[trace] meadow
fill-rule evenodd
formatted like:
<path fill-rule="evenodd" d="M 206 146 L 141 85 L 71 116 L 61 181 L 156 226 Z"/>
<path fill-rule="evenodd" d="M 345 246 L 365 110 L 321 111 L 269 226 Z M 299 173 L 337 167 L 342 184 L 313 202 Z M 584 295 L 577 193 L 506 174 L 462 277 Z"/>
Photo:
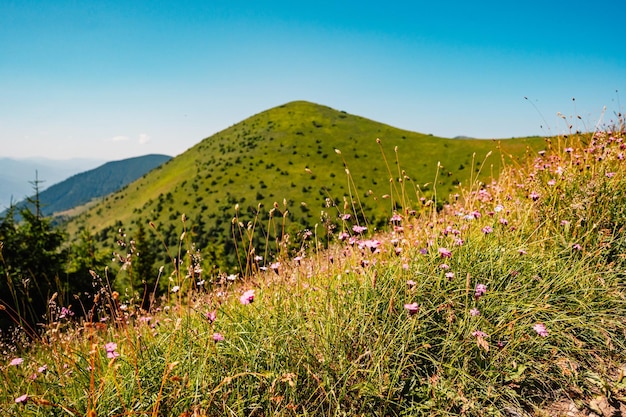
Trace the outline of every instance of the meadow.
<path fill-rule="evenodd" d="M 68 309 L 51 299 L 49 321 L 34 341 L 18 330 L 2 348 L 0 406 L 6 416 L 353 416 L 473 416 L 610 415 L 626 410 L 626 292 L 624 286 L 626 237 L 626 136 L 622 125 L 589 134 L 573 134 L 552 138 L 522 161 L 507 164 L 503 155 L 491 155 L 504 163 L 499 176 L 477 176 L 445 198 L 426 192 L 403 169 L 402 146 L 387 154 L 381 145 L 379 182 L 389 184 L 384 200 L 389 210 L 385 226 L 372 227 L 355 187 L 352 198 L 323 212 L 317 226 L 302 234 L 299 252 L 288 251 L 281 217 L 270 215 L 282 205 L 270 205 L 263 229 L 254 213 L 242 212 L 237 202 L 230 208 L 233 241 L 247 256 L 237 273 L 204 271 L 184 214 L 180 216 L 177 244 L 168 248 L 176 268 L 157 277 L 167 288 L 166 295 L 148 308 L 112 288 L 107 270 L 93 273 L 95 304 L 84 320 L 76 320 Z M 252 236 L 262 230 L 276 230 L 279 239 L 264 238 L 274 257 L 254 250 Z M 361 174 L 345 163 L 346 184 Z M 134 258 L 120 257 L 129 269 Z M 479 172 L 490 164 L 479 160 Z M 384 145 L 384 136 L 374 143 Z"/>

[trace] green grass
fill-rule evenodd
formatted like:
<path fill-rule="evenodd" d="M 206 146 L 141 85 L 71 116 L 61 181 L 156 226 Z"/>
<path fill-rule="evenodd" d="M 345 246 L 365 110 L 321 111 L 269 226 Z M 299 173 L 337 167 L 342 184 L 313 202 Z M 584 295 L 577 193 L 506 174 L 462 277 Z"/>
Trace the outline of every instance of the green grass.
<path fill-rule="evenodd" d="M 565 398 L 584 408 L 597 396 L 625 402 L 626 324 L 625 262 L 626 190 L 623 133 L 598 133 L 591 139 L 587 136 L 560 138 L 551 151 L 507 167 L 497 181 L 459 189 L 459 199 L 436 211 L 428 204 L 411 205 L 400 199 L 404 183 L 396 180 L 394 202 L 402 207 L 383 232 L 361 235 L 352 231 L 357 212 L 333 233 L 334 239 L 328 250 L 316 250 L 315 234 L 305 241 L 300 257 L 281 257 L 266 270 L 229 280 L 225 276 L 188 274 L 185 266 L 195 266 L 199 259 L 190 259 L 171 280 L 169 297 L 155 311 L 143 312 L 112 290 L 103 276 L 98 288 L 99 300 L 93 322 L 77 323 L 61 318 L 48 323 L 44 338 L 25 347 L 6 348 L 1 368 L 0 405 L 5 415 L 160 416 L 284 415 L 288 416 L 403 415 L 456 416 L 544 415 L 552 402 Z M 254 302 L 243 304 L 239 298 L 248 290 L 254 290 Z M 108 358 L 105 346 L 115 341 L 118 357 Z M 190 237 L 182 237 L 182 244 L 192 249 Z M 10 365 L 14 358 L 23 358 L 23 363 Z M 24 394 L 27 401 L 15 403 Z M 203 287 L 194 283 L 204 278 Z"/>

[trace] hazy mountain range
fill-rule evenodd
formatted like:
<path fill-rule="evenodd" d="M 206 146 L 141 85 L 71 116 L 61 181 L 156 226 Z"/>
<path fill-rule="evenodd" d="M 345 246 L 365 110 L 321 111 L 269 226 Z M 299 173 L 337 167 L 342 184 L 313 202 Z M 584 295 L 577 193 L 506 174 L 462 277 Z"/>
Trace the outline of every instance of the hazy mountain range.
<path fill-rule="evenodd" d="M 40 184 L 40 189 L 43 190 L 54 184 L 66 179 L 73 175 L 96 167 L 106 162 L 106 161 L 95 159 L 77 159 L 57 160 L 42 158 L 29 158 L 23 159 L 7 158 L 0 158 L 0 213 L 12 203 L 14 204 L 32 194 L 33 190 L 32 182 L 38 177 Z"/>
<path fill-rule="evenodd" d="M 83 205 L 96 198 L 104 196 L 120 189 L 171 158 L 165 155 L 147 155 L 116 161 L 103 163 L 93 160 L 71 160 L 65 161 L 43 160 L 20 160 L 4 159 L 0 162 L 9 169 L 3 170 L 0 184 L 7 188 L 14 187 L 22 182 L 27 186 L 20 189 L 20 198 L 16 198 L 15 188 L 3 196 L 7 205 L 13 204 L 20 208 L 27 204 L 25 198 L 34 194 L 33 190 L 35 178 L 39 180 L 39 197 L 43 215 L 59 214 L 74 207 Z M 47 184 L 65 176 L 63 180 L 46 187 Z M 95 163 L 99 164 L 96 168 L 85 170 L 85 167 L 90 167 Z M 32 170 L 32 179 L 26 180 L 27 173 Z M 79 173 L 73 172 L 79 169 Z"/>

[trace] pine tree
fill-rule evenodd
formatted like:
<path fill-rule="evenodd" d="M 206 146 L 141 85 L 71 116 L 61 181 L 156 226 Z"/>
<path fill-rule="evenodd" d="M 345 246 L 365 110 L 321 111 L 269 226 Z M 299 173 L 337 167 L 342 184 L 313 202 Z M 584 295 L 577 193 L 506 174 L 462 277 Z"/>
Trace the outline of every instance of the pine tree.
<path fill-rule="evenodd" d="M 28 199 L 31 209 L 28 205 L 20 210 L 21 222 L 15 223 L 15 207 L 11 207 L 0 223 L 0 242 L 2 242 L 2 262 L 0 266 L 0 279 L 2 280 L 0 298 L 3 304 L 20 316 L 19 321 L 25 320 L 31 324 L 35 324 L 44 321 L 47 315 L 50 300 L 61 289 L 59 277 L 63 275 L 65 265 L 67 258 L 67 251 L 62 248 L 64 237 L 63 233 L 52 226 L 50 219 L 42 216 L 39 198 L 39 186 L 40 182 L 37 178 L 32 184 L 35 192 L 34 196 Z"/>

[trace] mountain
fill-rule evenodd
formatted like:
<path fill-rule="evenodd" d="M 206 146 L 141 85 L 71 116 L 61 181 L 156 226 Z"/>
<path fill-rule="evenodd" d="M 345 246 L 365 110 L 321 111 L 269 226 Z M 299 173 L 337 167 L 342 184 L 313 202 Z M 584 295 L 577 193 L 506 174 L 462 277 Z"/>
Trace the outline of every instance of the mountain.
<path fill-rule="evenodd" d="M 12 158 L 0 158 L 0 212 L 7 208 L 11 203 L 15 203 L 21 200 L 33 192 L 33 186 L 31 183 L 36 180 L 36 176 L 41 181 L 40 186 L 40 191 L 67 178 L 73 175 L 97 167 L 106 161 L 91 159 L 78 159 L 56 160 L 41 158 L 16 159 Z"/>
<path fill-rule="evenodd" d="M 104 196 L 120 189 L 172 158 L 170 156 L 162 155 L 147 155 L 112 162 L 108 162 L 96 168 L 74 175 L 63 181 L 49 187 L 39 193 L 39 197 L 42 213 L 47 216 L 61 214 L 66 211 L 85 204 L 93 200 Z M 27 205 L 28 201 L 24 200 L 15 205 L 18 209 Z"/>
<path fill-rule="evenodd" d="M 449 139 L 403 130 L 321 105 L 303 101 L 295 101 L 264 111 L 209 137 L 122 190 L 110 195 L 67 224 L 68 231 L 75 237 L 81 229 L 87 231 L 109 250 L 114 250 L 120 227 L 132 237 L 138 225 L 152 224 L 163 241 L 170 247 L 177 247 L 183 226 L 181 220 L 183 213 L 187 219 L 184 226 L 198 249 L 231 254 L 236 250 L 231 229 L 246 225 L 260 215 L 258 226 L 265 235 L 265 250 L 272 239 L 268 215 L 273 206 L 272 216 L 296 241 L 303 228 L 315 229 L 321 236 L 332 222 L 339 228 L 338 214 L 347 211 L 366 212 L 370 228 L 384 225 L 391 214 L 392 200 L 399 204 L 408 199 L 419 205 L 420 196 L 437 194 L 439 202 L 457 189 L 456 185 L 476 177 L 486 155 L 493 152 L 481 173 L 483 180 L 497 174 L 503 160 L 520 160 L 529 149 L 540 150 L 546 145 L 540 137 L 510 139 L 505 141 Z M 406 177 L 398 184 L 398 177 Z M 236 214 L 238 222 L 233 223 Z"/>

